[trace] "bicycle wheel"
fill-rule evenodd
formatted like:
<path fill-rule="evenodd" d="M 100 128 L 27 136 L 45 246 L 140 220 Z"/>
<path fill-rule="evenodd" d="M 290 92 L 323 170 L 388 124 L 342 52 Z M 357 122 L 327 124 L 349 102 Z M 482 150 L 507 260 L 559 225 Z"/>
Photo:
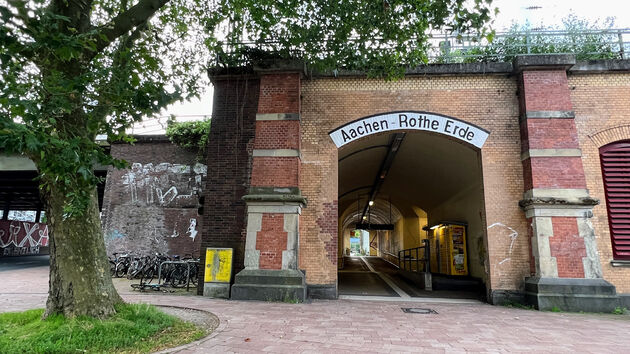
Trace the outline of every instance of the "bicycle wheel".
<path fill-rule="evenodd" d="M 173 270 L 171 274 L 171 286 L 175 288 L 180 288 L 186 286 L 187 282 L 186 275 L 186 269 L 182 267 L 178 264 Z"/>
<path fill-rule="evenodd" d="M 111 260 L 109 260 L 110 268 L 110 275 L 111 277 L 115 277 L 116 273 L 116 263 Z"/>
<path fill-rule="evenodd" d="M 115 266 L 115 277 L 120 278 L 125 277 L 127 273 L 127 268 L 126 264 L 122 262 L 118 262 Z"/>
<path fill-rule="evenodd" d="M 155 271 L 154 267 L 150 266 L 151 267 L 147 267 L 143 270 L 142 281 L 140 282 L 144 281 L 145 284 L 150 284 L 153 280 L 155 276 Z"/>
<path fill-rule="evenodd" d="M 198 271 L 199 267 L 198 263 L 194 263 L 194 262 L 190 264 L 190 282 L 194 285 L 196 286 L 198 282 L 198 276 L 199 278 Z"/>

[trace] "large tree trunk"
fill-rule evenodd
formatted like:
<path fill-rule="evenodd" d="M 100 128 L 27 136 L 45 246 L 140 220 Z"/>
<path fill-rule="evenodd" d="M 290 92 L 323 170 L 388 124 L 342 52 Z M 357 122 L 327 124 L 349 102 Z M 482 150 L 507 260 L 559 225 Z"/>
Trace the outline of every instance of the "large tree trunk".
<path fill-rule="evenodd" d="M 44 317 L 59 313 L 69 317 L 84 315 L 103 318 L 115 313 L 114 305 L 122 301 L 114 287 L 111 278 L 109 264 L 106 254 L 103 235 L 100 220 L 96 187 L 91 194 L 90 205 L 83 215 L 63 219 L 63 208 L 66 203 L 66 196 L 53 184 L 51 190 L 46 193 L 46 214 L 49 228 L 50 246 L 50 266 L 49 293 Z"/>

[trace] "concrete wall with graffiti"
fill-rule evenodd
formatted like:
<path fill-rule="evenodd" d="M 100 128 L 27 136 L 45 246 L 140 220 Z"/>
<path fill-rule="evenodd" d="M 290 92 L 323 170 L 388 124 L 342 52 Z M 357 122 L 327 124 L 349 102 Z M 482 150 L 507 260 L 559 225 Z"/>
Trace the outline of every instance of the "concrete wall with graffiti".
<path fill-rule="evenodd" d="M 0 220 L 0 257 L 9 256 L 44 254 L 48 252 L 48 229 L 47 224 L 16 220 Z"/>
<path fill-rule="evenodd" d="M 102 218 L 106 245 L 108 254 L 129 252 L 143 254 L 163 253 L 183 256 L 188 253 L 198 257 L 201 238 L 200 232 L 202 219 L 198 211 L 207 173 L 205 165 L 198 162 L 197 151 L 180 148 L 172 144 L 163 136 L 139 136 L 135 145 L 121 144 L 112 144 L 111 151 L 113 156 L 124 159 L 130 163 L 130 168 L 122 170 L 112 169 L 108 171 L 103 203 Z"/>

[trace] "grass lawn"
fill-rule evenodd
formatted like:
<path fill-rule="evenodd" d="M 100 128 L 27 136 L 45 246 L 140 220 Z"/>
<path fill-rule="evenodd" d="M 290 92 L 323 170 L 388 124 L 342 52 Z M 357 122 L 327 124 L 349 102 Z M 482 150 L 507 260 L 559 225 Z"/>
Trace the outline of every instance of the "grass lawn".
<path fill-rule="evenodd" d="M 184 344 L 203 337 L 206 333 L 194 325 L 161 312 L 153 306 L 142 304 L 122 304 L 117 307 L 117 314 L 105 320 L 84 317 L 82 318 L 68 319 L 61 315 L 51 316 L 45 320 L 41 320 L 43 309 L 31 310 L 23 312 L 0 313 L 0 353 L 106 353 L 110 352 L 123 353 L 138 353 L 155 351 Z"/>

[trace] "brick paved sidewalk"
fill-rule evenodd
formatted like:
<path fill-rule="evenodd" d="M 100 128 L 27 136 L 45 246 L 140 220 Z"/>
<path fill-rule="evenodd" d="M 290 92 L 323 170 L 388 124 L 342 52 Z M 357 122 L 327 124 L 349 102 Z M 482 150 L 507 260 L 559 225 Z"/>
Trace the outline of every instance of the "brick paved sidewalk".
<path fill-rule="evenodd" d="M 182 351 L 182 353 L 255 353 L 263 352 L 286 353 L 321 353 L 370 352 L 389 353 L 412 352 L 540 352 L 621 353 L 630 352 L 630 315 L 614 315 L 554 313 L 515 309 L 481 304 L 448 304 L 342 300 L 332 301 L 315 301 L 309 304 L 291 304 L 216 300 L 193 296 L 134 294 L 125 291 L 123 295 L 126 301 L 191 307 L 211 311 L 219 317 L 221 324 L 215 333 L 197 345 Z M 0 271 L 0 312 L 22 310 L 28 308 L 41 307 L 45 304 L 47 280 L 45 266 L 15 271 Z M 403 313 L 399 307 L 430 307 L 439 313 L 428 315 Z"/>

